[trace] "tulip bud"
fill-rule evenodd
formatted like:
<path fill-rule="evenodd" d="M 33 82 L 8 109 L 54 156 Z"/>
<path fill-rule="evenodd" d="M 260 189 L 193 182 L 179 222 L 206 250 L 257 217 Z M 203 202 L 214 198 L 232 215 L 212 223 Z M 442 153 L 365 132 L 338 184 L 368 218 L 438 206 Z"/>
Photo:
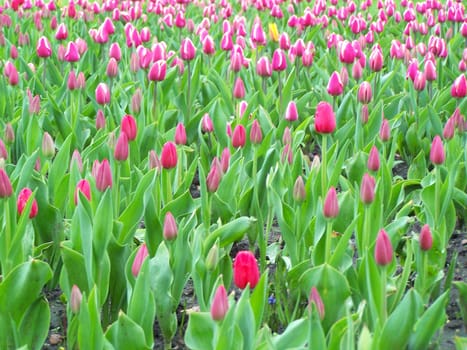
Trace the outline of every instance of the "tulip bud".
<path fill-rule="evenodd" d="M 326 218 L 334 218 L 338 216 L 339 212 L 339 206 L 337 198 L 337 194 L 335 189 L 336 188 L 332 187 L 328 190 L 328 192 L 325 199 L 323 207 L 323 213 Z"/>
<path fill-rule="evenodd" d="M 19 215 L 21 215 L 22 214 L 27 203 L 32 194 L 32 190 L 28 188 L 23 188 L 20 192 L 17 199 L 17 210 Z M 34 197 L 33 201 L 29 216 L 30 219 L 34 218 L 38 213 L 38 207 L 36 199 Z"/>
<path fill-rule="evenodd" d="M 427 251 L 431 249 L 432 248 L 433 240 L 432 234 L 430 228 L 428 224 L 425 224 L 422 228 L 420 234 L 419 240 L 420 242 L 420 246 L 423 251 Z"/>
<path fill-rule="evenodd" d="M 453 138 L 454 137 L 455 129 L 455 119 L 452 117 L 450 117 L 446 123 L 444 128 L 443 131 L 443 138 L 447 140 L 449 140 Z"/>
<path fill-rule="evenodd" d="M 189 38 L 187 38 L 182 40 L 180 50 L 180 56 L 183 60 L 190 61 L 194 59 L 196 53 L 196 49 L 192 42 Z"/>
<path fill-rule="evenodd" d="M 369 82 L 365 81 L 360 86 L 358 92 L 358 101 L 364 104 L 369 104 L 367 103 L 371 102 L 372 96 L 372 90 L 371 86 Z"/>
<path fill-rule="evenodd" d="M 380 133 L 379 133 L 381 141 L 385 142 L 389 140 L 390 138 L 390 128 L 388 120 L 383 118 L 382 124 L 380 128 Z"/>
<path fill-rule="evenodd" d="M 96 123 L 96 129 L 104 129 L 106 123 L 104 114 L 102 110 L 98 110 L 96 117 L 95 125 Z"/>
<path fill-rule="evenodd" d="M 212 303 L 210 312 L 211 312 L 212 319 L 216 321 L 220 321 L 224 319 L 224 318 L 227 313 L 229 307 L 227 294 L 224 286 L 220 285 L 217 289 Z"/>
<path fill-rule="evenodd" d="M 164 80 L 166 76 L 167 64 L 165 60 L 158 60 L 158 61 L 154 63 L 149 71 L 148 75 L 148 79 L 151 81 L 162 81 Z"/>
<path fill-rule="evenodd" d="M 221 157 L 221 169 L 223 173 L 226 173 L 228 169 L 230 161 L 230 156 L 231 156 L 229 148 L 225 147 L 223 151 Z"/>
<path fill-rule="evenodd" d="M 290 128 L 287 126 L 284 130 L 282 140 L 282 142 L 284 145 L 291 144 L 292 140 L 292 137 Z"/>
<path fill-rule="evenodd" d="M 430 159 L 433 164 L 438 165 L 443 164 L 445 160 L 445 156 L 444 147 L 441 139 L 440 136 L 436 135 L 432 143 L 430 151 Z"/>
<path fill-rule="evenodd" d="M 141 88 L 137 88 L 135 92 L 132 97 L 131 102 L 131 112 L 135 114 L 137 114 L 140 112 L 142 99 L 142 92 Z"/>
<path fill-rule="evenodd" d="M 118 72 L 118 65 L 117 61 L 113 58 L 110 58 L 106 69 L 106 73 L 109 78 L 113 78 L 117 76 Z"/>
<path fill-rule="evenodd" d="M 258 75 L 264 78 L 265 77 L 270 77 L 272 74 L 272 67 L 268 57 L 264 56 L 263 56 L 257 61 L 256 71 Z"/>
<path fill-rule="evenodd" d="M 288 104 L 285 114 L 285 119 L 288 121 L 292 122 L 297 120 L 298 118 L 298 113 L 296 104 L 294 101 L 290 101 Z"/>
<path fill-rule="evenodd" d="M 145 259 L 147 258 L 148 254 L 147 245 L 144 243 L 140 245 L 138 250 L 136 254 L 132 265 L 132 270 L 131 268 L 132 273 L 135 278 L 138 276 L 139 272 L 140 271 Z"/>
<path fill-rule="evenodd" d="M 55 149 L 54 142 L 52 138 L 48 132 L 44 132 L 42 140 L 42 154 L 47 158 L 51 158 L 53 157 L 55 153 Z"/>
<path fill-rule="evenodd" d="M 315 306 L 319 316 L 321 320 L 323 320 L 325 315 L 325 311 L 324 304 L 321 298 L 319 293 L 316 288 L 317 287 L 312 287 L 309 298 L 309 306 L 311 310 L 313 304 Z"/>
<path fill-rule="evenodd" d="M 82 294 L 78 286 L 77 285 L 73 285 L 71 290 L 70 301 L 70 307 L 73 313 L 76 314 L 79 312 L 80 307 L 82 300 Z"/>
<path fill-rule="evenodd" d="M 161 154 L 160 161 L 163 168 L 168 169 L 175 168 L 177 164 L 177 160 L 178 160 L 176 147 L 174 143 L 169 141 L 164 144 Z"/>
<path fill-rule="evenodd" d="M 206 178 L 206 182 L 207 188 L 209 192 L 213 192 L 217 191 L 218 188 L 220 183 L 222 172 L 221 166 L 217 157 L 212 161 L 211 168 Z"/>
<path fill-rule="evenodd" d="M 327 88 L 327 92 L 332 96 L 338 96 L 342 94 L 343 92 L 344 86 L 340 76 L 338 72 L 334 71 L 331 76 L 328 83 Z"/>
<path fill-rule="evenodd" d="M 250 131 L 250 140 L 252 144 L 257 144 L 261 143 L 263 135 L 262 137 L 262 134 L 261 127 L 257 119 L 255 119 L 252 124 Z"/>
<path fill-rule="evenodd" d="M 178 233 L 178 228 L 174 217 L 170 211 L 166 213 L 164 220 L 163 231 L 163 235 L 164 239 L 168 240 L 172 240 L 176 238 Z"/>
<path fill-rule="evenodd" d="M 121 51 L 120 47 L 118 43 L 112 43 L 109 49 L 109 57 L 114 58 L 117 62 L 121 60 Z"/>
<path fill-rule="evenodd" d="M 121 132 L 117 140 L 117 141 L 114 152 L 114 158 L 118 161 L 126 161 L 128 157 L 129 153 L 129 148 L 128 139 L 127 135 L 123 132 Z"/>
<path fill-rule="evenodd" d="M 205 113 L 202 119 L 201 124 L 201 128 L 203 132 L 208 133 L 212 132 L 214 130 L 213 123 L 208 113 Z"/>
<path fill-rule="evenodd" d="M 104 191 L 108 188 L 112 188 L 112 174 L 109 163 L 107 159 L 104 159 L 101 164 L 97 167 L 95 179 L 96 181 L 96 187 L 99 191 L 103 192 Z"/>
<path fill-rule="evenodd" d="M 110 91 L 106 83 L 99 83 L 95 91 L 95 97 L 98 104 L 103 105 L 108 104 L 110 101 Z"/>
<path fill-rule="evenodd" d="M 243 99 L 245 96 L 245 87 L 242 79 L 240 78 L 242 77 L 237 77 L 237 78 L 234 85 L 233 92 L 233 97 L 237 99 Z"/>
<path fill-rule="evenodd" d="M 234 283 L 238 288 L 243 289 L 249 284 L 250 288 L 253 289 L 257 284 L 259 280 L 259 271 L 256 259 L 252 252 L 248 251 L 241 251 L 237 253 L 234 262 L 233 267 Z"/>
<path fill-rule="evenodd" d="M 232 144 L 234 148 L 239 148 L 244 146 L 245 145 L 246 137 L 245 127 L 242 125 L 240 124 L 236 126 L 233 132 L 232 140 Z"/>
<path fill-rule="evenodd" d="M 206 268 L 209 272 L 210 271 L 214 270 L 217 266 L 219 258 L 219 251 L 218 242 L 216 242 L 210 249 L 206 258 Z"/>
<path fill-rule="evenodd" d="M 128 141 L 132 141 L 136 139 L 137 133 L 137 126 L 136 121 L 133 116 L 129 115 L 125 115 L 122 119 L 121 124 L 121 131 L 127 136 L 128 140 Z"/>
<path fill-rule="evenodd" d="M 316 132 L 325 134 L 327 133 L 331 133 L 335 130 L 336 126 L 335 114 L 331 105 L 328 102 L 320 101 L 316 108 L 315 115 L 315 128 Z"/>
<path fill-rule="evenodd" d="M 379 170 L 380 164 L 378 149 L 374 146 L 373 145 L 370 151 L 367 165 L 368 169 L 375 172 Z"/>
<path fill-rule="evenodd" d="M 377 49 L 373 49 L 372 53 L 371 53 L 369 61 L 370 61 L 370 69 L 375 72 L 378 72 L 382 70 L 383 64 L 383 57 L 382 53 L 379 49 L 375 48 Z"/>
<path fill-rule="evenodd" d="M 375 254 L 375 260 L 377 264 L 383 266 L 387 265 L 392 262 L 393 256 L 393 250 L 391 242 L 385 230 L 381 229 L 377 237 L 376 242 L 374 256 Z"/>
<path fill-rule="evenodd" d="M 367 173 L 365 173 L 363 177 L 361 185 L 360 194 L 361 199 L 364 204 L 370 204 L 374 201 L 375 193 L 375 180 L 372 176 Z"/>
<path fill-rule="evenodd" d="M 306 194 L 305 185 L 302 177 L 300 176 L 298 176 L 295 182 L 293 190 L 293 197 L 296 202 L 301 203 L 306 199 Z"/>
<path fill-rule="evenodd" d="M 451 88 L 451 93 L 452 97 L 458 98 L 462 98 L 466 96 L 467 94 L 467 80 L 464 74 L 461 74 L 460 76 L 456 78 Z"/>
<path fill-rule="evenodd" d="M 11 196 L 13 192 L 12 186 L 9 178 L 7 173 L 6 172 L 3 168 L 0 168 L 0 198 L 7 198 Z"/>
<path fill-rule="evenodd" d="M 1 139 L 0 140 L 0 159 L 4 159 L 4 160 L 8 159 L 8 153 L 5 145 Z"/>
<path fill-rule="evenodd" d="M 79 191 L 84 194 L 88 201 L 91 201 L 91 190 L 89 182 L 85 179 L 81 179 L 77 184 L 74 195 L 74 204 L 77 205 L 78 203 L 79 194 L 78 193 Z"/>
<path fill-rule="evenodd" d="M 413 84 L 414 82 L 414 86 L 415 90 L 419 91 L 423 91 L 425 87 L 426 83 L 426 80 L 425 73 L 421 71 L 418 71 L 416 75 Z"/>
<path fill-rule="evenodd" d="M 187 141 L 186 131 L 183 123 L 179 123 L 176 128 L 175 135 L 175 144 L 180 145 L 185 145 Z"/>
<path fill-rule="evenodd" d="M 42 58 L 46 58 L 51 56 L 52 52 L 51 48 L 50 43 L 46 37 L 42 36 L 39 40 L 36 47 L 36 51 L 38 56 Z"/>
<path fill-rule="evenodd" d="M 80 55 L 78 49 L 78 48 L 75 42 L 72 41 L 68 43 L 67 48 L 64 55 L 64 60 L 68 62 L 76 62 L 80 60 Z"/>
<path fill-rule="evenodd" d="M 8 144 L 12 144 L 15 140 L 15 134 L 12 126 L 11 123 L 7 123 L 5 129 L 4 136 L 5 140 Z M 6 157 L 2 157 L 2 153 L 0 151 L 0 158 L 2 158 L 6 159 Z M 0 138 L 0 144 L 4 143 L 3 142 L 2 143 Z"/>
<path fill-rule="evenodd" d="M 436 80 L 437 76 L 436 66 L 432 60 L 427 60 L 426 59 L 424 68 L 425 72 L 425 76 L 427 81 L 432 81 Z"/>
<path fill-rule="evenodd" d="M 159 172 L 162 168 L 162 166 L 158 157 L 154 150 L 151 150 L 149 154 L 149 169 L 157 169 Z"/>
<path fill-rule="evenodd" d="M 81 90 L 85 89 L 86 84 L 86 80 L 83 72 L 80 72 L 77 77 L 76 81 L 76 85 L 77 89 L 81 89 Z"/>

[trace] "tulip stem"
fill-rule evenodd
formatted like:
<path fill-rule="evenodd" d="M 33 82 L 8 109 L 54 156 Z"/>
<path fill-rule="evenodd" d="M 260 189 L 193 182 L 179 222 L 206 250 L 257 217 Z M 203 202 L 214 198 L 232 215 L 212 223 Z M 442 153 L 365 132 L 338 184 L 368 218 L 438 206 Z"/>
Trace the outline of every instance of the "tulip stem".
<path fill-rule="evenodd" d="M 369 245 L 369 241 L 371 234 L 370 235 L 371 227 L 370 207 L 369 205 L 365 205 L 364 213 L 365 217 L 364 225 L 364 229 L 362 237 L 362 240 L 360 248 L 360 253 L 363 257 L 364 251 L 368 251 Z"/>
<path fill-rule="evenodd" d="M 44 57 L 43 66 L 43 77 L 42 79 L 44 90 L 46 90 L 46 81 L 47 83 L 46 76 L 46 63 L 47 61 Z M 45 94 L 45 91 L 44 92 Z"/>
<path fill-rule="evenodd" d="M 7 274 L 9 270 L 8 266 L 8 255 L 10 248 L 11 233 L 10 222 L 9 200 L 7 198 L 4 202 L 5 229 L 4 233 L 5 237 L 4 242 L 1 242 L 1 248 L 2 252 L 1 259 L 1 271 L 4 278 Z"/>
<path fill-rule="evenodd" d="M 266 78 L 263 77 L 262 80 L 262 89 L 265 96 L 267 92 L 267 85 Z"/>
<path fill-rule="evenodd" d="M 158 127 L 157 110 L 157 82 L 154 82 L 154 93 L 153 110 L 153 119 L 156 124 L 156 127 Z"/>
<path fill-rule="evenodd" d="M 325 263 L 329 264 L 328 263 L 330 262 L 331 252 L 331 240 L 332 232 L 333 220 L 329 220 L 328 218 L 326 226 L 325 249 Z"/>
<path fill-rule="evenodd" d="M 435 208 L 434 219 L 434 223 L 436 230 L 438 227 L 438 223 L 440 211 L 440 181 L 441 183 L 440 175 L 440 171 L 438 166 L 435 166 Z M 445 242 L 443 241 L 442 243 L 444 247 Z"/>
<path fill-rule="evenodd" d="M 381 327 L 385 324 L 387 315 L 387 310 L 386 289 L 386 283 L 387 285 L 386 276 L 386 266 L 382 266 L 381 271 L 381 300 L 380 311 L 380 315 L 379 319 Z"/>
<path fill-rule="evenodd" d="M 278 85 L 279 103 L 279 119 L 282 113 L 282 84 L 280 71 L 278 71 Z"/>
<path fill-rule="evenodd" d="M 117 218 L 119 214 L 119 208 L 120 200 L 119 202 L 120 180 L 120 174 L 121 168 L 120 170 L 121 165 L 120 162 L 116 162 L 116 167 L 115 186 L 115 190 L 114 194 L 115 198 L 114 209 L 114 217 Z"/>
<path fill-rule="evenodd" d="M 185 125 L 188 125 L 191 115 L 190 116 L 191 110 L 191 70 L 190 61 L 187 61 L 187 106 L 187 112 L 186 116 Z"/>
<path fill-rule="evenodd" d="M 327 148 L 327 136 L 325 133 L 323 136 L 321 150 L 321 156 L 322 160 L 321 165 L 321 180 L 322 192 L 323 204 L 324 202 L 324 197 L 325 199 L 327 184 L 326 185 L 327 178 L 326 180 L 327 164 L 326 154 Z"/>

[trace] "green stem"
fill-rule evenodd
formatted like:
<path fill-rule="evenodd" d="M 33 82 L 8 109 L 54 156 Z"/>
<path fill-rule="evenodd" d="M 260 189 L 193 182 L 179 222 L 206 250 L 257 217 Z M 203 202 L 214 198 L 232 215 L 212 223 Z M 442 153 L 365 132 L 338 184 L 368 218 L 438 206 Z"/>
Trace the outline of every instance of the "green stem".
<path fill-rule="evenodd" d="M 164 171 L 163 169 L 163 175 L 165 188 L 164 205 L 167 205 L 172 199 L 172 189 L 171 176 L 171 171 L 169 170 Z"/>
<path fill-rule="evenodd" d="M 158 126 L 157 111 L 157 82 L 154 82 L 154 93 L 153 110 L 153 120 L 156 124 L 156 126 Z"/>
<path fill-rule="evenodd" d="M 114 216 L 116 219 L 119 215 L 119 211 L 120 203 L 119 199 L 120 183 L 120 182 L 121 163 L 116 161 L 116 169 L 115 184 L 114 197 L 115 195 L 114 210 Z"/>
<path fill-rule="evenodd" d="M 5 230 L 4 232 L 5 236 L 4 243 L 3 241 L 1 249 L 2 253 L 1 260 L 1 271 L 4 278 L 9 272 L 8 255 L 10 248 L 11 234 L 11 230 L 10 223 L 11 225 L 10 215 L 9 204 L 9 200 L 5 200 L 4 203 Z"/>
<path fill-rule="evenodd" d="M 282 112 L 282 84 L 280 71 L 278 71 L 278 85 L 279 103 L 279 118 L 281 118 Z"/>
<path fill-rule="evenodd" d="M 364 214 L 365 215 L 364 228 L 362 239 L 362 240 L 363 241 L 358 243 L 361 244 L 359 253 L 363 256 L 364 252 L 368 251 L 370 238 L 371 236 L 371 222 L 370 211 L 370 207 L 369 205 L 365 205 Z"/>
<path fill-rule="evenodd" d="M 187 96 L 187 113 L 185 123 L 185 125 L 188 125 L 188 123 L 191 117 L 191 72 L 190 61 L 187 61 L 187 69 L 188 79 L 187 83 L 188 87 Z"/>
<path fill-rule="evenodd" d="M 327 220 L 326 229 L 326 234 L 325 241 L 326 239 L 325 250 L 325 263 L 329 264 L 331 255 L 331 240 L 332 232 L 333 220 Z"/>
<path fill-rule="evenodd" d="M 422 264 L 421 279 L 422 277 L 421 284 L 421 292 L 423 299 L 425 303 L 428 303 L 429 299 L 429 293 L 425 294 L 427 291 L 427 286 L 426 282 L 428 278 L 428 260 L 427 252 L 422 252 Z"/>
<path fill-rule="evenodd" d="M 321 154 L 322 159 L 321 166 L 321 176 L 322 194 L 323 202 L 324 204 L 324 199 L 326 195 L 327 183 L 327 158 L 326 154 L 327 148 L 327 135 L 325 134 L 324 133 L 322 141 Z"/>
<path fill-rule="evenodd" d="M 434 220 L 434 224 L 436 231 L 439 227 L 439 223 L 440 207 L 440 186 L 441 182 L 440 175 L 440 171 L 438 166 L 435 166 L 435 207 Z M 443 242 L 443 246 L 445 244 L 444 240 Z"/>
<path fill-rule="evenodd" d="M 380 322 L 381 328 L 385 324 L 387 316 L 387 309 L 386 288 L 386 266 L 383 266 L 381 270 L 381 295 L 380 316 Z"/>

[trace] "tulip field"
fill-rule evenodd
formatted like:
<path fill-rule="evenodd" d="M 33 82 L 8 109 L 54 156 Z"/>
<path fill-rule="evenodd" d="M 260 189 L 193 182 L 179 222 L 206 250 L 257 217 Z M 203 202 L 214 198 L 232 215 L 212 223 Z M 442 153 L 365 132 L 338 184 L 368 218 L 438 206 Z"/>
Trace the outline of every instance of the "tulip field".
<path fill-rule="evenodd" d="M 196 350 L 375 349 L 467 349 L 467 8 L 463 0 L 292 0 L 125 0 L 4 0 L 0 6 L 0 349 L 192 349 Z"/>

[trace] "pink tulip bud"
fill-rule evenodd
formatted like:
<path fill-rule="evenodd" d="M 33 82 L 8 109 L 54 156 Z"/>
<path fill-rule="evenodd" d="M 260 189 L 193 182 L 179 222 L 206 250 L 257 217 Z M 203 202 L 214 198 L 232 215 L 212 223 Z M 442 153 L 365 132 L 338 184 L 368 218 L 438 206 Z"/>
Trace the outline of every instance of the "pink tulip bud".
<path fill-rule="evenodd" d="M 273 54 L 272 63 L 272 70 L 280 72 L 280 71 L 284 71 L 287 67 L 287 65 L 286 56 L 284 51 L 280 49 L 276 49 Z"/>
<path fill-rule="evenodd" d="M 433 140 L 430 151 L 430 159 L 433 164 L 438 165 L 443 164 L 445 160 L 445 153 L 443 143 L 439 135 L 436 135 Z"/>
<path fill-rule="evenodd" d="M 377 146 L 372 146 L 372 147 L 369 154 L 367 166 L 369 170 L 376 172 L 379 170 L 380 164 L 379 153 L 377 148 L 375 147 Z"/>
<path fill-rule="evenodd" d="M 298 113 L 296 104 L 294 101 L 290 101 L 287 107 L 285 114 L 285 119 L 290 122 L 296 121 L 298 118 Z"/>
<path fill-rule="evenodd" d="M 55 35 L 55 38 L 60 41 L 65 40 L 66 40 L 68 36 L 68 32 L 66 27 L 64 23 L 60 23 L 62 24 L 58 25 Z"/>
<path fill-rule="evenodd" d="M 20 216 L 23 212 L 25 208 L 28 201 L 32 194 L 32 190 L 28 188 L 23 188 L 20 192 L 17 199 L 17 211 Z M 29 216 L 30 219 L 34 218 L 38 213 L 38 205 L 36 200 L 34 197 L 33 201 Z"/>
<path fill-rule="evenodd" d="M 456 78 L 451 88 L 451 93 L 452 97 L 458 98 L 462 98 L 466 96 L 467 94 L 467 80 L 464 74 L 461 74 L 460 76 Z"/>
<path fill-rule="evenodd" d="M 210 309 L 212 319 L 216 321 L 220 321 L 223 320 L 229 308 L 228 299 L 226 291 L 224 286 L 220 285 L 217 289 Z"/>
<path fill-rule="evenodd" d="M 336 122 L 334 112 L 332 106 L 328 103 L 324 101 L 320 101 L 317 106 L 315 113 L 315 128 L 316 132 L 325 134 L 334 132 L 336 126 Z"/>
<path fill-rule="evenodd" d="M 51 158 L 54 156 L 55 152 L 55 147 L 54 142 L 51 136 L 48 132 L 44 132 L 42 140 L 42 152 L 43 156 L 47 158 Z"/>
<path fill-rule="evenodd" d="M 77 84 L 76 75 L 74 71 L 75 70 L 71 70 L 68 76 L 67 84 L 67 88 L 72 91 L 76 89 L 77 89 Z"/>
<path fill-rule="evenodd" d="M 75 164 L 79 172 L 82 172 L 83 169 L 82 158 L 80 153 L 76 148 L 73 152 L 70 163 L 70 170 L 71 170 L 74 164 Z"/>
<path fill-rule="evenodd" d="M 98 165 L 96 169 L 95 174 L 96 187 L 100 192 L 104 192 L 107 188 L 111 188 L 112 186 L 112 173 L 110 167 L 110 165 L 107 159 L 104 159 L 101 164 Z"/>
<path fill-rule="evenodd" d="M 261 127 L 257 119 L 255 119 L 252 124 L 250 131 L 250 140 L 252 144 L 257 144 L 261 143 L 263 135 L 262 134 Z"/>
<path fill-rule="evenodd" d="M 232 140 L 232 144 L 234 148 L 239 148 L 244 146 L 245 144 L 246 138 L 246 134 L 245 127 L 240 124 L 235 127 L 235 128 L 233 132 Z"/>
<path fill-rule="evenodd" d="M 168 169 L 175 168 L 178 160 L 176 147 L 174 143 L 170 141 L 165 143 L 162 149 L 160 160 L 161 164 L 164 169 Z"/>
<path fill-rule="evenodd" d="M 290 128 L 287 126 L 284 130 L 282 138 L 282 142 L 284 145 L 289 144 L 291 144 L 292 140 L 292 137 Z"/>
<path fill-rule="evenodd" d="M 298 176 L 294 184 L 293 193 L 293 197 L 296 202 L 301 203 L 306 199 L 306 191 L 304 182 L 302 177 L 300 176 Z"/>
<path fill-rule="evenodd" d="M 361 65 L 358 60 L 353 64 L 352 69 L 352 77 L 356 80 L 362 79 L 361 78 L 363 74 L 363 70 Z"/>
<path fill-rule="evenodd" d="M 78 286 L 77 285 L 73 285 L 71 290 L 70 301 L 70 307 L 73 313 L 76 314 L 79 312 L 80 307 L 82 300 L 82 294 Z"/>
<path fill-rule="evenodd" d="M 385 230 L 381 229 L 378 234 L 376 241 L 374 254 L 375 260 L 378 265 L 384 266 L 390 264 L 393 258 L 393 250 L 391 242 Z"/>
<path fill-rule="evenodd" d="M 9 178 L 7 173 L 6 172 L 3 168 L 0 168 L 0 198 L 7 198 L 11 196 L 13 192 L 12 186 Z M 4 204 L 7 205 L 9 204 Z"/>
<path fill-rule="evenodd" d="M 361 110 L 361 123 L 365 125 L 368 121 L 369 115 L 368 106 L 367 104 L 363 104 Z"/>
<path fill-rule="evenodd" d="M 358 101 L 364 104 L 368 104 L 370 101 L 371 103 L 372 95 L 372 88 L 370 83 L 366 81 L 364 81 L 359 87 L 358 94 Z"/>
<path fill-rule="evenodd" d="M 227 148 L 224 148 L 223 152 L 222 152 L 220 164 L 221 164 L 221 169 L 223 173 L 226 173 L 228 169 L 230 161 L 230 156 L 231 156 L 229 148 L 225 147 Z"/>
<path fill-rule="evenodd" d="M 327 88 L 327 92 L 332 96 L 338 96 L 342 94 L 343 92 L 344 86 L 340 76 L 338 72 L 334 71 L 331 76 L 328 83 Z"/>
<path fill-rule="evenodd" d="M 213 55 L 215 52 L 215 45 L 214 41 L 210 35 L 207 35 L 202 42 L 203 44 L 203 52 L 207 55 Z"/>
<path fill-rule="evenodd" d="M 121 59 L 121 49 L 118 43 L 112 43 L 109 49 L 109 57 L 112 58 L 114 58 L 118 63 Z"/>
<path fill-rule="evenodd" d="M 257 46 L 264 46 L 266 43 L 266 35 L 262 27 L 261 21 L 257 18 L 256 18 L 252 27 L 251 34 L 251 38 L 253 42 Z"/>
<path fill-rule="evenodd" d="M 325 199 L 323 207 L 323 213 L 326 218 L 334 218 L 338 216 L 339 212 L 339 208 L 336 191 L 334 187 L 331 187 L 328 192 Z"/>
<path fill-rule="evenodd" d="M 242 77 L 237 77 L 237 78 L 234 85 L 233 92 L 233 97 L 239 99 L 243 99 L 245 96 L 245 87 L 242 79 L 240 78 Z"/>
<path fill-rule="evenodd" d="M 76 81 L 76 85 L 77 89 L 81 89 L 81 90 L 85 89 L 86 82 L 85 77 L 83 72 L 80 72 L 77 77 Z"/>
<path fill-rule="evenodd" d="M 4 137 L 7 144 L 12 144 L 15 140 L 15 133 L 11 123 L 7 123 L 5 127 Z M 2 158 L 6 159 L 7 157 L 6 149 L 5 152 L 6 156 L 2 157 L 1 146 L 0 148 L 0 158 Z M 0 138 L 0 147 L 2 143 L 3 145 L 3 143 Z"/>
<path fill-rule="evenodd" d="M 46 37 L 44 36 L 42 36 L 39 40 L 36 47 L 36 51 L 38 56 L 42 58 L 46 58 L 51 56 L 52 52 L 50 43 Z"/>
<path fill-rule="evenodd" d="M 192 42 L 189 38 L 187 38 L 182 40 L 181 45 L 180 52 L 180 56 L 183 60 L 190 61 L 194 59 L 196 53 L 196 49 Z"/>
<path fill-rule="evenodd" d="M 370 69 L 375 72 L 378 72 L 382 70 L 383 64 L 383 57 L 382 53 L 380 49 L 373 49 L 373 50 L 370 56 Z"/>
<path fill-rule="evenodd" d="M 162 81 L 165 79 L 166 75 L 167 65 L 165 60 L 159 60 L 152 65 L 150 70 L 148 74 L 148 79 L 151 81 Z"/>
<path fill-rule="evenodd" d="M 419 236 L 420 246 L 423 251 L 427 251 L 431 249 L 433 244 L 433 239 L 432 234 L 430 228 L 428 224 L 425 224 L 422 228 Z"/>
<path fill-rule="evenodd" d="M 136 139 L 137 133 L 137 126 L 135 118 L 131 115 L 126 115 L 122 118 L 121 125 L 121 131 L 127 135 L 128 141 L 132 141 Z"/>
<path fill-rule="evenodd" d="M 426 83 L 426 80 L 425 73 L 421 71 L 418 71 L 416 75 L 413 84 L 414 82 L 414 86 L 415 90 L 419 91 L 423 91 L 425 87 Z"/>
<path fill-rule="evenodd" d="M 375 180 L 372 176 L 367 173 L 365 173 L 362 180 L 360 191 L 360 195 L 361 199 L 364 204 L 370 204 L 374 201 L 375 193 Z"/>
<path fill-rule="evenodd" d="M 254 255 L 249 251 L 241 251 L 237 253 L 234 262 L 233 267 L 234 283 L 238 288 L 243 289 L 249 284 L 250 288 L 254 288 L 257 284 L 259 280 L 259 271 L 256 259 Z"/>
<path fill-rule="evenodd" d="M 213 123 L 208 113 L 205 113 L 201 121 L 201 128 L 203 132 L 208 133 L 212 132 L 214 129 Z"/>
<path fill-rule="evenodd" d="M 106 122 L 105 117 L 103 111 L 99 109 L 97 113 L 96 118 L 95 125 L 96 123 L 96 129 L 104 129 L 105 127 Z"/>
<path fill-rule="evenodd" d="M 149 169 L 155 169 L 159 172 L 162 168 L 162 166 L 161 164 L 158 156 L 154 150 L 151 150 L 149 154 L 148 160 L 149 162 Z"/>
<path fill-rule="evenodd" d="M 103 105 L 110 103 L 110 91 L 106 83 L 99 83 L 95 91 L 95 97 L 98 104 Z"/>
<path fill-rule="evenodd" d="M 125 161 L 128 159 L 129 149 L 128 139 L 127 135 L 123 132 L 121 132 L 117 140 L 117 141 L 114 152 L 114 158 L 118 161 Z"/>
<path fill-rule="evenodd" d="M 380 128 L 380 132 L 379 134 L 381 141 L 385 142 L 389 140 L 390 138 L 390 128 L 388 120 L 383 118 L 382 124 Z"/>
<path fill-rule="evenodd" d="M 272 66 L 268 58 L 269 57 L 263 56 L 258 60 L 257 64 L 256 71 L 258 75 L 264 78 L 265 77 L 270 77 L 272 74 Z"/>
<path fill-rule="evenodd" d="M 80 55 L 76 44 L 72 41 L 70 41 L 67 46 L 67 48 L 64 55 L 64 60 L 68 62 L 76 62 L 80 60 Z"/>
<path fill-rule="evenodd" d="M 175 135 L 175 144 L 180 145 L 185 145 L 187 141 L 187 137 L 185 128 L 183 123 L 179 123 L 176 128 Z"/>
<path fill-rule="evenodd" d="M 445 140 L 449 140 L 453 138 L 454 137 L 455 129 L 455 119 L 452 117 L 450 117 L 446 123 L 444 128 L 443 131 L 443 137 Z"/>
<path fill-rule="evenodd" d="M 437 74 L 436 67 L 433 61 L 431 60 L 427 60 L 426 62 L 425 60 L 425 65 L 424 67 L 426 80 L 429 81 L 433 81 L 437 79 Z"/>
<path fill-rule="evenodd" d="M 134 259 L 131 270 L 134 277 L 136 278 L 138 275 L 145 260 L 148 256 L 148 252 L 147 247 L 145 243 L 142 243 L 139 247 Z"/>
<path fill-rule="evenodd" d="M 91 188 L 89 182 L 85 179 L 81 179 L 77 184 L 74 194 L 74 204 L 77 205 L 78 203 L 79 194 L 77 193 L 80 191 L 86 197 L 88 201 L 91 201 Z"/>
<path fill-rule="evenodd" d="M 339 58 L 342 63 L 351 64 L 354 62 L 355 58 L 355 50 L 351 43 L 347 41 L 344 41 L 341 46 L 341 49 L 339 54 Z"/>
<path fill-rule="evenodd" d="M 177 224 L 173 215 L 170 211 L 166 213 L 164 220 L 163 231 L 163 235 L 164 239 L 168 240 L 172 240 L 176 238 L 178 233 L 178 229 Z"/>
<path fill-rule="evenodd" d="M 117 61 L 113 58 L 110 58 L 106 69 L 106 74 L 109 78 L 113 78 L 117 76 L 118 74 L 118 65 Z"/>
<path fill-rule="evenodd" d="M 311 310 L 313 304 L 315 307 L 321 320 L 323 320 L 325 315 L 325 309 L 324 304 L 318 291 L 316 287 L 312 287 L 309 298 L 309 306 Z"/>
<path fill-rule="evenodd" d="M 222 171 L 221 166 L 217 157 L 213 159 L 213 161 L 209 172 L 206 178 L 206 182 L 207 188 L 209 192 L 216 192 L 219 186 L 222 174 Z"/>

